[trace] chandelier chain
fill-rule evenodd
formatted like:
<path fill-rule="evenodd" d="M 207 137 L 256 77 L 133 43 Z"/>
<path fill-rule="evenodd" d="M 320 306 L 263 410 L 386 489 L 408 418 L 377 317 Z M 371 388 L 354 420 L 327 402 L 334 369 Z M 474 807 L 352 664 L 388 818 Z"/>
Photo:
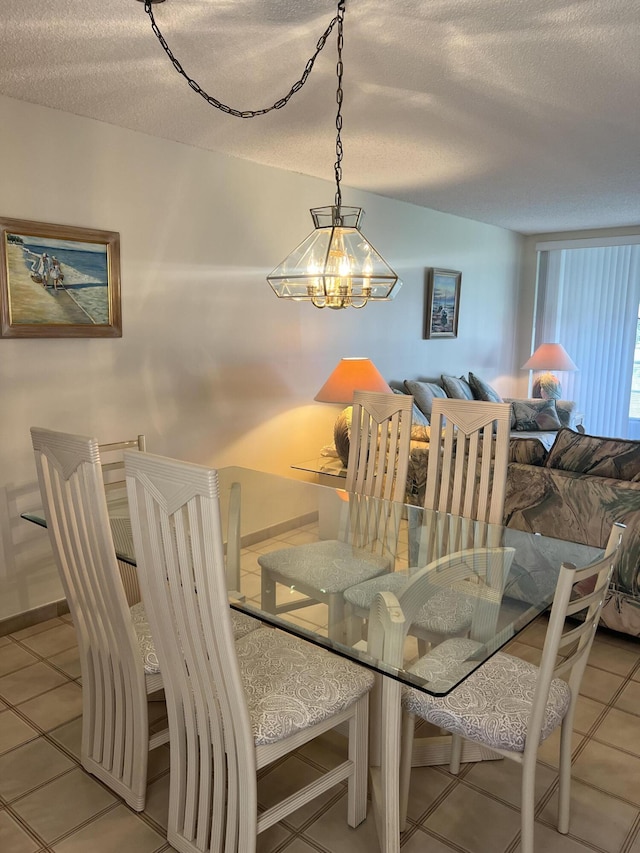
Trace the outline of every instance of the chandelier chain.
<path fill-rule="evenodd" d="M 337 135 L 336 138 L 336 161 L 334 166 L 336 183 L 335 205 L 339 213 L 342 203 L 342 197 L 340 184 L 342 177 L 342 170 L 343 148 L 341 136 L 342 126 L 342 114 L 343 92 L 342 84 L 343 74 L 343 63 L 342 59 L 343 41 L 343 30 L 345 7 L 345 0 L 339 0 L 337 14 L 337 80 L 338 82 L 336 96 L 337 105 L 336 126 Z"/>
<path fill-rule="evenodd" d="M 144 8 L 150 19 L 153 32 L 178 73 L 185 78 L 191 88 L 212 106 L 227 114 L 240 118 L 253 118 L 283 108 L 293 96 L 297 92 L 303 87 L 313 68 L 316 58 L 325 45 L 336 24 L 338 25 L 338 76 L 339 80 L 338 95 L 338 118 L 336 122 L 338 129 L 338 138 L 337 149 L 340 148 L 336 165 L 336 179 L 338 183 L 337 199 L 340 194 L 339 181 L 340 162 L 342 157 L 340 136 L 341 118 L 340 110 L 342 95 L 341 85 L 342 69 L 341 57 L 342 41 L 342 21 L 344 14 L 345 0 L 339 0 L 337 14 L 331 21 L 317 43 L 315 52 L 308 60 L 302 75 L 299 80 L 295 82 L 288 93 L 277 101 L 272 106 L 255 110 L 239 110 L 223 103 L 209 94 L 192 78 L 188 75 L 179 61 L 169 47 L 156 22 L 152 8 L 152 0 L 145 0 Z"/>

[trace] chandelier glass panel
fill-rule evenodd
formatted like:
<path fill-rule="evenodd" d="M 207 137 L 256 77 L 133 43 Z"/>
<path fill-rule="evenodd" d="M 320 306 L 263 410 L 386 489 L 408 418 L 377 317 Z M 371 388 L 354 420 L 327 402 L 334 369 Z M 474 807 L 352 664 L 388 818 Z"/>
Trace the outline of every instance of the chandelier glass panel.
<path fill-rule="evenodd" d="M 286 95 L 271 106 L 257 110 L 239 110 L 224 104 L 204 91 L 199 84 L 188 75 L 169 47 L 154 18 L 152 4 L 162 0 L 143 0 L 145 11 L 150 18 L 153 31 L 176 70 L 185 78 L 191 88 L 216 109 L 238 118 L 253 118 L 284 107 L 294 94 L 302 88 L 312 70 L 316 58 L 334 29 L 337 33 L 337 72 L 336 159 L 334 166 L 336 187 L 335 200 L 332 206 L 313 208 L 311 212 L 315 230 L 266 277 L 277 297 L 299 301 L 309 301 L 318 308 L 361 308 L 370 301 L 387 301 L 395 297 L 402 283 L 398 277 L 360 231 L 360 225 L 364 212 L 361 208 L 343 206 L 341 188 L 343 148 L 341 136 L 342 126 L 343 29 L 346 0 L 338 0 L 336 14 L 318 41 L 314 55 L 307 61 L 303 74 Z"/>

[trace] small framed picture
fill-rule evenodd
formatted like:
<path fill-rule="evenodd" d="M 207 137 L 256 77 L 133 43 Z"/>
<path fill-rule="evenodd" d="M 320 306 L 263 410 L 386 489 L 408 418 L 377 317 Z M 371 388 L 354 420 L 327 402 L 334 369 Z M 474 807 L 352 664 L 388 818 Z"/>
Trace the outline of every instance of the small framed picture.
<path fill-rule="evenodd" d="M 0 337 L 14 338 L 93 337 L 122 337 L 120 287 L 119 233 L 114 232 L 13 219 L 0 218 Z"/>
<path fill-rule="evenodd" d="M 423 339 L 446 338 L 456 338 L 458 331 L 458 321 L 462 272 L 435 268 L 428 268 L 426 272 L 425 291 L 424 326 Z"/>

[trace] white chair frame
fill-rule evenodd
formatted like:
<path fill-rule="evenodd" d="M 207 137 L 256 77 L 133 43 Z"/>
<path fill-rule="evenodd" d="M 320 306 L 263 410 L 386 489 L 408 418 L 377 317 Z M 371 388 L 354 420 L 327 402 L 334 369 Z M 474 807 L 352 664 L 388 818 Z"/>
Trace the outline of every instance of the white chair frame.
<path fill-rule="evenodd" d="M 604 557 L 586 568 L 578 569 L 572 564 L 562 563 L 550 616 L 527 727 L 527 733 L 523 752 L 495 748 L 487 744 L 498 755 L 522 764 L 521 803 L 521 853 L 534 853 L 535 776 L 538 751 L 551 682 L 556 678 L 565 677 L 570 689 L 570 703 L 561 723 L 559 782 L 558 832 L 565 834 L 569 832 L 571 772 L 571 736 L 581 681 L 585 670 L 612 573 L 617 552 L 623 545 L 626 529 L 623 525 L 615 524 L 612 529 Z M 413 748 L 414 714 L 404 713 L 403 718 L 403 737 L 399 804 L 401 828 L 405 828 Z M 455 733 L 450 770 L 456 774 L 459 769 L 462 738 Z M 430 697 L 424 695 L 424 719 L 430 722 Z M 576 591 L 576 584 L 582 585 L 591 580 L 595 581 L 590 591 Z M 583 622 L 567 622 L 567 618 L 580 613 L 584 614 Z"/>
<path fill-rule="evenodd" d="M 368 692 L 333 716 L 274 742 L 256 745 L 239 666 L 228 607 L 216 470 L 147 454 L 126 453 L 125 462 L 133 531 L 144 599 L 164 672 L 171 739 L 171 769 L 168 840 L 180 853 L 255 853 L 256 835 L 344 779 L 348 780 L 348 823 L 355 827 L 366 816 Z M 258 815 L 256 772 L 322 733 L 345 723 L 349 730 L 349 759 L 303 788 Z M 271 629 L 261 629 L 268 640 L 295 640 Z M 332 653 L 322 651 L 329 663 Z"/>
<path fill-rule="evenodd" d="M 50 540 L 76 631 L 80 656 L 83 703 L 81 765 L 124 799 L 131 808 L 140 812 L 145 806 L 148 751 L 168 742 L 168 729 L 149 735 L 148 697 L 163 687 L 161 675 L 145 673 L 127 599 L 118 568 L 108 514 L 98 445 L 95 439 L 33 427 L 31 432 L 41 493 Z"/>
<path fill-rule="evenodd" d="M 372 553 L 394 553 L 399 531 L 399 515 L 390 508 L 387 520 L 368 517 L 353 495 L 373 496 L 382 499 L 378 507 L 382 513 L 390 501 L 404 503 L 410 447 L 413 398 L 408 395 L 356 391 L 354 395 L 352 425 L 346 483 L 346 489 L 350 494 L 350 518 L 345 540 L 356 548 L 367 549 Z M 347 637 L 343 591 L 351 584 L 346 574 L 343 587 L 333 592 L 324 592 L 320 585 L 311 584 L 303 575 L 294 577 L 277 571 L 278 551 L 260 559 L 262 587 L 262 607 L 269 612 L 282 613 L 320 603 L 328 605 L 328 632 L 330 638 L 344 642 Z M 276 587 L 278 583 L 289 587 L 293 584 L 307 598 L 279 605 L 276 601 Z M 386 569 L 381 567 L 379 574 L 393 568 L 389 559 Z M 371 539 L 369 535 L 370 530 L 376 530 L 376 539 Z"/>

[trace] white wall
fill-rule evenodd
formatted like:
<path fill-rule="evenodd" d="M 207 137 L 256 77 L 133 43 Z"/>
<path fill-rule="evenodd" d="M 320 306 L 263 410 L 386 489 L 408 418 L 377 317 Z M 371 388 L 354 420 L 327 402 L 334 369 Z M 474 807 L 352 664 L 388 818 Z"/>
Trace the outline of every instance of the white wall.
<path fill-rule="evenodd" d="M 104 442 L 145 432 L 150 451 L 219 466 L 237 464 L 288 474 L 290 463 L 312 457 L 330 438 L 337 408 L 313 402 L 313 397 L 341 356 L 368 355 L 388 380 L 476 372 L 504 393 L 514 393 L 519 376 L 513 372 L 521 237 L 506 230 L 344 188 L 344 202 L 367 210 L 362 230 L 405 282 L 395 302 L 336 312 L 277 299 L 265 281 L 266 274 L 313 229 L 308 208 L 333 203 L 334 184 L 219 155 L 0 96 L 0 150 L 4 164 L 0 216 L 119 231 L 121 238 L 123 339 L 0 339 L 0 392 L 1 398 L 0 491 L 33 482 L 35 476 L 29 434 L 31 424 L 92 435 Z M 422 340 L 424 267 L 458 268 L 463 274 L 459 328 L 457 340 Z M 12 567 L 0 564 L 0 619 L 61 597 L 55 572 Z"/>

